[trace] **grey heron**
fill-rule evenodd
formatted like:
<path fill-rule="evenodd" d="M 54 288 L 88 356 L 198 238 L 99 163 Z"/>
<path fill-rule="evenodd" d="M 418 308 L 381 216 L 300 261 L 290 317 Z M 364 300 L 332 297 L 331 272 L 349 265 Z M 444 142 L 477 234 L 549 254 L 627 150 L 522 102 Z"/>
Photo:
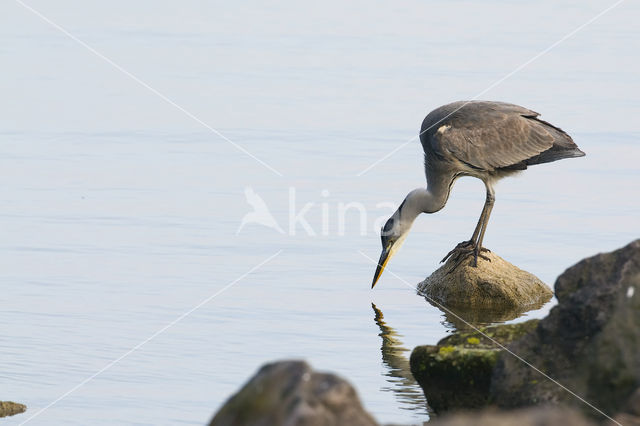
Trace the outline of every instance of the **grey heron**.
<path fill-rule="evenodd" d="M 494 184 L 497 180 L 521 171 L 532 165 L 551 162 L 565 158 L 580 157 L 586 155 L 563 130 L 539 118 L 538 113 L 523 107 L 508 103 L 484 101 L 459 101 L 439 107 L 427 115 L 421 126 L 420 139 L 424 152 L 424 163 L 427 186 L 411 191 L 381 229 L 382 253 L 376 269 L 372 284 L 373 289 L 389 260 L 400 247 L 417 216 L 422 213 L 434 213 L 445 207 L 453 184 L 460 176 L 471 176 L 483 180 L 486 190 L 486 200 L 476 227 L 470 239 L 460 243 L 446 255 L 442 262 L 451 257 L 458 263 L 473 254 L 473 266 L 477 266 L 478 258 L 489 259 L 481 253 L 488 250 L 481 246 L 495 199 Z"/>

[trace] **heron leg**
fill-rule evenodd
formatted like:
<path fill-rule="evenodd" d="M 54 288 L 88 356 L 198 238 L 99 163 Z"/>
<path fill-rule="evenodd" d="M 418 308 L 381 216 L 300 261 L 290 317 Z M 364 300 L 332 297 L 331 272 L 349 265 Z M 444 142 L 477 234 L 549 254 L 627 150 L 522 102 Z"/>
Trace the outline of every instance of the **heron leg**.
<path fill-rule="evenodd" d="M 474 255 L 474 266 L 477 266 L 477 260 L 479 256 L 488 260 L 490 260 L 486 257 L 483 257 L 480 253 L 483 251 L 488 251 L 488 249 L 484 249 L 482 246 L 483 239 L 485 234 L 489 219 L 493 206 L 495 202 L 495 194 L 493 188 L 487 184 L 487 194 L 486 198 L 485 207 L 481 216 L 480 220 L 482 224 L 480 231 L 475 244 Z"/>
<path fill-rule="evenodd" d="M 488 203 L 486 200 L 485 203 L 477 224 L 470 240 L 468 241 L 475 244 L 475 243 L 478 239 L 481 229 L 482 228 L 484 223 L 484 219 L 487 213 L 488 207 Z"/>
<path fill-rule="evenodd" d="M 475 248 L 477 244 L 478 238 L 483 227 L 485 222 L 485 217 L 487 214 L 487 210 L 489 210 L 489 190 L 487 190 L 487 198 L 484 205 L 480 216 L 472 236 L 469 240 L 461 242 L 449 252 L 447 254 L 441 261 L 441 263 L 446 261 L 450 257 L 456 253 L 460 254 L 460 252 L 466 252 L 466 254 L 470 254 Z M 488 251 L 488 249 L 484 249 L 483 251 Z"/>
<path fill-rule="evenodd" d="M 495 194 L 491 186 L 486 185 L 487 191 L 485 203 L 479 219 L 473 234 L 470 240 L 461 242 L 444 257 L 441 262 L 445 262 L 449 257 L 453 258 L 455 262 L 454 269 L 467 257 L 472 254 L 474 255 L 474 261 L 473 266 L 476 267 L 478 257 L 490 261 L 489 258 L 481 254 L 483 252 L 489 252 L 489 250 L 482 247 L 482 242 L 486 228 L 495 200 Z"/>

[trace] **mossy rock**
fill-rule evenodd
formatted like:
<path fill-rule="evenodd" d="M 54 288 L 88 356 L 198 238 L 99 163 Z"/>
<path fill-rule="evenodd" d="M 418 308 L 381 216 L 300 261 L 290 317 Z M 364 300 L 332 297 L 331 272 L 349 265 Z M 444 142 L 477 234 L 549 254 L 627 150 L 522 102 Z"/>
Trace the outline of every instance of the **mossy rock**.
<path fill-rule="evenodd" d="M 436 345 L 417 346 L 413 351 L 410 360 L 411 372 L 424 391 L 428 404 L 438 414 L 455 408 L 477 408 L 485 406 L 489 401 L 489 392 L 493 370 L 503 350 L 501 347 L 529 333 L 537 326 L 538 320 L 533 319 L 522 323 L 484 327 L 480 328 L 476 331 L 456 333 L 443 339 Z"/>
<path fill-rule="evenodd" d="M 508 348 L 603 412 L 610 414 L 617 413 L 640 385 L 640 283 L 640 239 L 612 252 L 599 254 L 582 260 L 559 276 L 555 284 L 555 292 L 559 302 L 539 324 L 535 332 L 514 343 Z M 573 405 L 598 419 L 602 419 L 601 415 L 570 393 L 514 357 L 504 356 L 498 362 L 492 378 L 491 389 L 492 400 L 501 408 L 514 408 L 543 403 L 560 403 Z"/>

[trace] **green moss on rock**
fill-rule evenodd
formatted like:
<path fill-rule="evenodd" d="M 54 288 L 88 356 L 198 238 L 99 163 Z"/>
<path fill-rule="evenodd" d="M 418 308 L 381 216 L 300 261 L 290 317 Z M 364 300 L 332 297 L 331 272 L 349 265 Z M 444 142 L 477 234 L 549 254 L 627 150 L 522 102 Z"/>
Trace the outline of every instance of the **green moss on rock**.
<path fill-rule="evenodd" d="M 616 413 L 640 385 L 640 263 L 640 238 L 620 249 L 588 258 L 567 269 L 555 282 L 555 291 L 559 302 L 539 324 L 537 330 L 509 346 L 511 350 L 606 413 Z M 491 397 L 499 407 L 511 408 L 543 403 L 566 403 L 585 410 L 587 415 L 600 416 L 597 412 L 514 357 L 503 356 L 497 364 L 492 378 Z"/>
<path fill-rule="evenodd" d="M 416 347 L 411 354 L 410 363 L 412 373 L 422 388 L 429 404 L 434 411 L 442 412 L 457 408 L 477 408 L 487 405 L 492 372 L 503 349 L 499 345 L 504 345 L 525 335 L 535 329 L 539 320 L 531 320 L 523 323 L 478 328 L 478 331 L 456 333 L 441 340 L 436 346 L 430 345 Z"/>

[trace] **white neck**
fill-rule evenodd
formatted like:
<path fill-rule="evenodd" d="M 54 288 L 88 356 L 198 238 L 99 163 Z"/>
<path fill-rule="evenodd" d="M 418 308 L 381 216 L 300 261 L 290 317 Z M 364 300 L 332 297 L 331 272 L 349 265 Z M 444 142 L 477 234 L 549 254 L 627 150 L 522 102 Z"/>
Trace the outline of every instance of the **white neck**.
<path fill-rule="evenodd" d="M 408 193 L 401 205 L 392 216 L 396 229 L 396 235 L 404 235 L 408 232 L 418 215 L 422 213 L 435 213 L 444 207 L 447 201 L 453 180 L 445 177 L 447 176 L 439 176 L 439 178 L 428 180 L 428 188 L 418 188 Z"/>
<path fill-rule="evenodd" d="M 402 217 L 406 215 L 409 220 L 410 217 L 412 222 L 421 213 L 433 213 L 438 211 L 444 207 L 447 197 L 443 194 L 435 194 L 428 189 L 423 188 L 419 188 L 410 192 L 406 197 L 400 209 Z"/>
<path fill-rule="evenodd" d="M 397 235 L 404 235 L 408 232 L 418 215 L 422 213 L 433 213 L 441 209 L 444 205 L 446 201 L 446 197 L 436 195 L 428 189 L 423 188 L 419 188 L 410 192 L 392 217 L 397 227 L 396 231 Z"/>

